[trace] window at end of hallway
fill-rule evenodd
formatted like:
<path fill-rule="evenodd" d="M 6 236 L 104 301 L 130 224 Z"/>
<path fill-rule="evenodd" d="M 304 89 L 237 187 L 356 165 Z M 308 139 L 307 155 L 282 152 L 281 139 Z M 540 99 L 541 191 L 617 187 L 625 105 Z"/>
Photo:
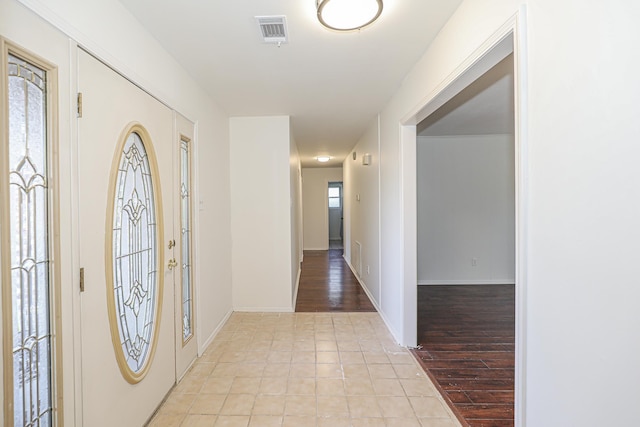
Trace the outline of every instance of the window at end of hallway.
<path fill-rule="evenodd" d="M 329 204 L 329 208 L 340 208 L 341 206 L 340 189 L 339 187 L 329 187 L 328 190 Z"/>

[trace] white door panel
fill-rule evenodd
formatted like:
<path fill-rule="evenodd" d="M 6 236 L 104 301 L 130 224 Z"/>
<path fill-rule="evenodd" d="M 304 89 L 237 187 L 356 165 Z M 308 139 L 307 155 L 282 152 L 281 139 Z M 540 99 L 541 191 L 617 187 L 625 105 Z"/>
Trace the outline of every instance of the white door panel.
<path fill-rule="evenodd" d="M 79 67 L 78 85 L 83 95 L 83 114 L 78 126 L 80 266 L 84 268 L 85 291 L 81 295 L 83 417 L 83 426 L 141 426 L 151 415 L 175 382 L 174 321 L 174 302 L 172 273 L 166 267 L 171 254 L 166 245 L 173 233 L 172 180 L 173 120 L 172 111 L 85 52 L 80 50 L 78 57 Z M 164 277 L 164 291 L 160 311 L 156 311 L 157 347 L 146 376 L 138 383 L 132 384 L 125 380 L 118 366 L 110 331 L 106 292 L 113 292 L 112 284 L 107 283 L 106 276 L 106 241 L 111 239 L 108 209 L 109 188 L 113 179 L 112 164 L 123 130 L 132 122 L 138 122 L 148 131 L 157 160 L 159 177 L 155 177 L 156 193 L 157 210 L 162 212 L 164 217 L 164 241 L 157 240 L 157 244 L 164 247 L 164 259 L 158 259 L 158 273 Z"/>
<path fill-rule="evenodd" d="M 174 270 L 175 292 L 175 335 L 176 357 L 176 378 L 180 380 L 197 357 L 197 338 L 195 320 L 194 243 L 194 199 L 193 194 L 194 184 L 193 180 L 194 138 L 194 123 L 176 113 L 176 130 L 174 138 L 174 143 L 177 148 L 174 153 L 174 186 L 179 191 L 174 191 L 174 228 L 175 246 L 173 253 L 179 267 Z"/>

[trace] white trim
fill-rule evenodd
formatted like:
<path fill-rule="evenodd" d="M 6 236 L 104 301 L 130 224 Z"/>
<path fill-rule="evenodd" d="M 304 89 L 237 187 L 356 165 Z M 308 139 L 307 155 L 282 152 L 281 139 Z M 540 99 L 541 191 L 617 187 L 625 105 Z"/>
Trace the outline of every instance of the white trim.
<path fill-rule="evenodd" d="M 328 186 L 331 181 L 328 178 L 324 180 L 323 199 L 324 230 L 323 242 L 326 242 L 327 251 L 329 248 L 329 217 L 328 194 Z"/>
<path fill-rule="evenodd" d="M 302 268 L 299 266 L 297 275 L 296 284 L 293 297 L 292 304 L 292 308 L 294 312 L 296 307 L 298 294 L 300 282 Z"/>
<path fill-rule="evenodd" d="M 400 164 L 400 205 L 402 212 L 400 217 L 402 234 L 401 257 L 403 261 L 401 272 L 400 283 L 405 285 L 400 287 L 402 294 L 402 335 L 396 337 L 406 346 L 413 347 L 417 345 L 417 288 L 416 284 L 418 280 L 417 275 L 418 264 L 417 255 L 417 172 L 417 130 L 416 125 L 400 126 L 398 130 L 399 134 L 400 148 L 399 158 Z"/>
<path fill-rule="evenodd" d="M 200 297 L 203 281 L 201 270 L 201 260 L 200 256 L 201 248 L 201 237 L 199 232 L 192 232 L 192 252 L 194 268 L 192 272 L 194 280 L 193 287 L 195 302 L 194 306 L 195 312 L 195 329 L 198 346 L 198 355 L 200 355 L 200 344 L 203 339 L 201 332 L 203 321 L 202 319 L 204 310 L 203 304 Z M 200 230 L 201 218 L 201 205 L 199 169 L 199 124 L 197 120 L 193 122 L 193 137 L 191 142 L 192 154 L 191 171 L 193 179 L 192 186 L 193 197 L 192 208 L 193 230 Z M 229 314 L 226 314 L 224 322 L 228 318 Z M 215 329 L 212 334 L 217 333 L 217 329 Z M 180 113 L 174 110 L 178 115 Z"/>
<path fill-rule="evenodd" d="M 322 248 L 304 248 L 304 251 L 325 251 L 329 250 L 329 247 L 326 247 Z"/>
<path fill-rule="evenodd" d="M 381 189 L 382 185 L 381 170 L 381 164 L 379 159 L 377 163 L 378 207 L 378 249 L 378 291 L 379 305 L 383 306 L 382 275 L 383 264 L 382 260 L 382 247 L 381 243 L 382 239 L 382 194 Z M 381 159 L 381 116 L 379 113 L 376 118 L 377 132 L 377 158 Z"/>
<path fill-rule="evenodd" d="M 527 302 L 526 298 L 527 288 L 527 254 L 529 182 L 528 130 L 528 119 L 527 105 L 528 101 L 527 48 L 526 5 L 521 5 L 515 17 L 515 21 L 513 25 L 514 71 L 515 140 L 516 212 L 516 283 L 516 314 L 515 337 L 515 381 L 514 418 L 515 426 L 522 427 L 526 426 L 526 336 Z"/>
<path fill-rule="evenodd" d="M 213 341 L 222 328 L 226 323 L 234 311 L 230 309 L 207 339 L 202 342 L 199 342 L 200 345 L 198 349 L 198 357 L 202 356 L 204 352 Z"/>
<path fill-rule="evenodd" d="M 515 281 L 512 279 L 505 279 L 501 280 L 497 279 L 479 280 L 469 280 L 465 279 L 463 280 L 418 280 L 418 285 L 421 286 L 444 285 L 515 285 Z"/>
<path fill-rule="evenodd" d="M 511 37 L 513 35 L 516 17 L 514 16 L 488 39 L 453 72 L 416 105 L 413 109 L 402 118 L 400 123 L 405 126 L 410 125 L 416 125 L 434 112 L 477 79 L 506 57 L 513 52 L 513 43 Z"/>
<path fill-rule="evenodd" d="M 80 213 L 79 146 L 79 122 L 77 116 L 77 94 L 79 90 L 79 69 L 78 46 L 76 40 L 69 38 L 69 85 L 70 89 L 69 98 L 69 113 L 71 180 L 72 184 L 70 205 L 72 226 L 71 236 L 72 254 L 71 258 L 73 279 L 74 284 L 79 283 L 80 257 L 79 249 L 80 245 Z M 73 332 L 74 398 L 74 425 L 83 426 L 83 395 L 84 391 L 82 365 L 82 300 L 79 286 L 74 286 L 72 302 Z"/>

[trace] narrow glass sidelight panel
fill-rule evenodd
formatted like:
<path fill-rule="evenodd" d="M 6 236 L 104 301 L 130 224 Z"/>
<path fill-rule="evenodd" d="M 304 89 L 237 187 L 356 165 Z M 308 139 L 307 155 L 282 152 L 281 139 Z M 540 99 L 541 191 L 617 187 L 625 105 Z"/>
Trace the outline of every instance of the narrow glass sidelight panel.
<path fill-rule="evenodd" d="M 9 53 L 8 61 L 9 146 L 8 151 L 9 181 L 9 236 L 11 284 L 13 383 L 13 396 L 14 426 L 51 426 L 53 422 L 52 373 L 52 338 L 50 312 L 49 197 L 47 161 L 47 96 L 45 71 Z"/>
<path fill-rule="evenodd" d="M 142 372 L 150 358 L 158 309 L 158 266 L 156 205 L 151 168 L 144 142 L 138 133 L 132 131 L 127 137 L 120 155 L 115 185 L 115 195 L 112 227 L 112 260 L 114 316 L 111 320 L 117 327 L 121 352 L 115 351 L 126 365 L 125 376 L 130 381 L 140 380 L 136 376 Z"/>
<path fill-rule="evenodd" d="M 190 171 L 191 167 L 190 160 L 190 141 L 181 140 L 180 145 L 180 157 L 181 179 L 180 183 L 181 207 L 181 253 L 182 267 L 181 271 L 182 277 L 182 310 L 183 344 L 193 335 L 193 322 L 192 307 L 193 301 L 191 275 L 192 268 L 191 263 L 191 188 Z"/>

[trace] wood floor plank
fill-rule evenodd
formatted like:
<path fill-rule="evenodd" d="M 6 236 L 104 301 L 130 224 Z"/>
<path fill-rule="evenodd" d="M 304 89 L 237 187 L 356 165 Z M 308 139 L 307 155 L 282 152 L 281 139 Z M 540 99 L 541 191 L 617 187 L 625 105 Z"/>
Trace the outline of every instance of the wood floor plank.
<path fill-rule="evenodd" d="M 465 393 L 471 402 L 477 404 L 482 402 L 486 402 L 501 403 L 513 405 L 514 401 L 514 395 L 513 391 L 467 391 Z"/>
<path fill-rule="evenodd" d="M 343 258 L 341 249 L 333 249 L 326 251 L 304 251 L 304 260 L 301 267 L 301 274 L 296 305 L 296 312 L 333 312 L 337 311 L 354 312 L 371 312 L 376 310 Z"/>
<path fill-rule="evenodd" d="M 515 324 L 515 290 L 513 285 L 474 285 L 470 286 L 419 286 L 418 291 L 418 342 L 420 347 L 412 352 L 439 389 L 447 402 L 463 424 L 472 427 L 511 427 L 515 424 L 513 419 Z"/>

